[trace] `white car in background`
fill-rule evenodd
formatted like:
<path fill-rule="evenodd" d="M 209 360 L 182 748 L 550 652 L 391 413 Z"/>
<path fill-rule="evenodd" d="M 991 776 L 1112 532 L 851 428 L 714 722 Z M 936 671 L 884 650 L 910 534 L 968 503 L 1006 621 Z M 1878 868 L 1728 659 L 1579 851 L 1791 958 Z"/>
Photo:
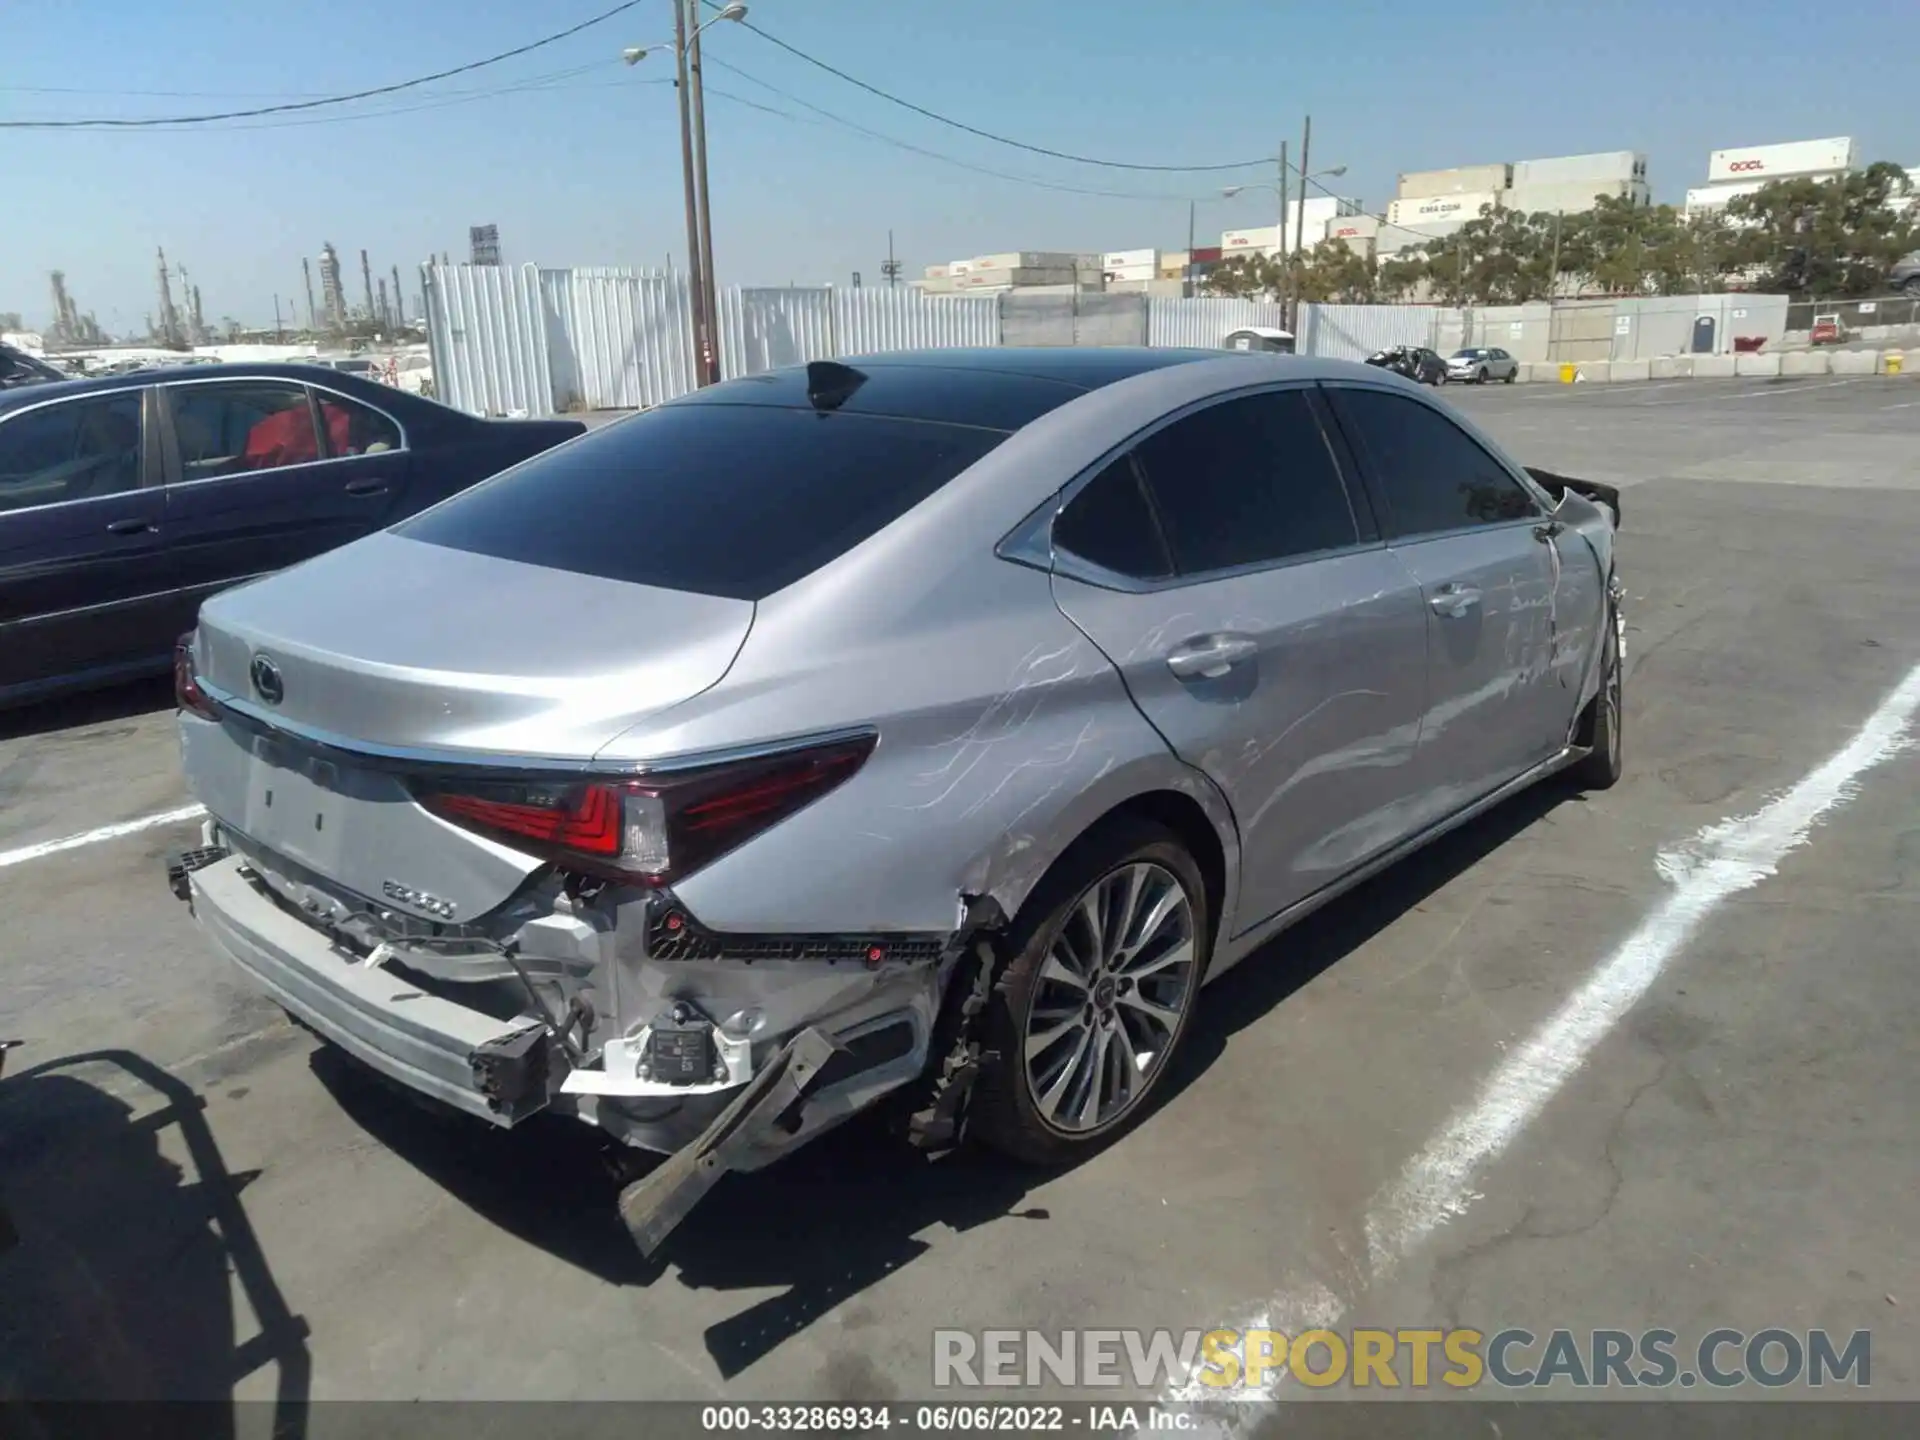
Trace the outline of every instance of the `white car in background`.
<path fill-rule="evenodd" d="M 424 353 L 402 354 L 398 357 L 392 383 L 398 388 L 409 393 L 431 398 L 435 395 L 433 366 L 431 356 Z"/>

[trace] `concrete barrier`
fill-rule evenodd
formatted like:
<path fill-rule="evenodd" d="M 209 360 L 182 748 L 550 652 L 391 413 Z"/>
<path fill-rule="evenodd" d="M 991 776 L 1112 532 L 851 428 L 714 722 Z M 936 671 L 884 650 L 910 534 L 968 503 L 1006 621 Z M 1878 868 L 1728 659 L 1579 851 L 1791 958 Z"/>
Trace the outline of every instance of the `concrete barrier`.
<path fill-rule="evenodd" d="M 1718 379 L 1735 377 L 1736 371 L 1736 357 L 1732 355 L 1695 355 L 1693 367 L 1693 377 L 1700 379 Z"/>
<path fill-rule="evenodd" d="M 1650 362 L 1649 378 L 1663 380 L 1679 378 L 1681 373 L 1679 366 L 1683 357 L 1663 356 L 1653 358 Z M 1690 365 L 1687 373 L 1691 374 Z"/>
<path fill-rule="evenodd" d="M 1798 377 L 1826 375 L 1831 373 L 1831 356 L 1824 351 L 1792 351 L 1780 355 L 1782 376 Z"/>
<path fill-rule="evenodd" d="M 1559 383 L 1559 362 L 1525 362 L 1521 367 L 1523 381 L 1534 383 Z"/>
<path fill-rule="evenodd" d="M 1778 377 L 1782 372 L 1782 362 L 1780 354 L 1741 353 L 1735 356 L 1735 373 L 1742 377 Z"/>
<path fill-rule="evenodd" d="M 1837 375 L 1871 375 L 1877 372 L 1880 362 L 1880 352 L 1868 350 L 1837 350 L 1830 354 L 1831 373 Z"/>
<path fill-rule="evenodd" d="M 1616 383 L 1648 380 L 1652 377 L 1650 360 L 1636 360 L 1634 361 L 1615 361 L 1611 363 L 1611 378 Z"/>

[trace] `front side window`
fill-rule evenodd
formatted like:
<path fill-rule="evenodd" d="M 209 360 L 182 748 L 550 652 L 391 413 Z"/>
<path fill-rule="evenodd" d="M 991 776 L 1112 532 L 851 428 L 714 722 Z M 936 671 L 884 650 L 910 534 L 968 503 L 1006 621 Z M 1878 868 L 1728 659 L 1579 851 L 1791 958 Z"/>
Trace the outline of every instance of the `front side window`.
<path fill-rule="evenodd" d="M 1538 513 L 1534 500 L 1493 455 L 1433 407 L 1407 397 L 1376 390 L 1331 388 L 1328 393 L 1350 442 L 1360 451 L 1383 493 L 1388 509 L 1388 534 L 1401 539 L 1523 519 Z"/>
<path fill-rule="evenodd" d="M 1304 390 L 1288 390 L 1242 397 L 1216 404 L 1179 419 L 1146 439 L 1136 448 L 1178 572 L 1186 575 L 1277 561 L 1358 543 L 1358 530 L 1344 485 Z"/>
<path fill-rule="evenodd" d="M 321 457 L 306 389 L 296 384 L 267 381 L 227 381 L 167 387 L 184 480 L 198 480 L 314 462 Z"/>
<path fill-rule="evenodd" d="M 142 393 L 136 390 L 105 396 L 81 398 L 39 407 L 0 421 L 0 512 L 85 499 L 133 490 L 140 485 Z"/>

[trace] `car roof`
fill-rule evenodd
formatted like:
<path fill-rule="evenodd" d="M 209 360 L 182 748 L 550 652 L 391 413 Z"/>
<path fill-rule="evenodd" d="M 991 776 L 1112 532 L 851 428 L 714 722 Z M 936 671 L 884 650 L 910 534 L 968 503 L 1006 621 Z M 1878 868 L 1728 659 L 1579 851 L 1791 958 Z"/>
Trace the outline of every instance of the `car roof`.
<path fill-rule="evenodd" d="M 1183 347 L 997 347 L 911 350 L 852 356 L 832 363 L 864 377 L 834 408 L 837 412 L 1015 430 L 1084 395 L 1135 376 L 1194 364 L 1227 362 L 1248 363 L 1253 352 Z M 678 397 L 669 406 L 735 405 L 809 409 L 808 367 L 799 364 L 737 378 Z M 1351 363 L 1262 353 L 1263 359 L 1284 361 L 1302 379 L 1334 378 L 1363 368 Z"/>
<path fill-rule="evenodd" d="M 350 394 L 360 394 L 378 404 L 392 409 L 391 397 L 400 395 L 405 404 L 404 392 L 355 378 L 353 374 L 325 366 L 288 363 L 224 363 L 187 367 L 159 366 L 67 381 L 51 381 L 0 391 L 0 413 L 23 406 L 92 393 L 103 393 L 178 380 L 189 374 L 193 383 L 222 379 L 279 379 L 326 386 Z"/>

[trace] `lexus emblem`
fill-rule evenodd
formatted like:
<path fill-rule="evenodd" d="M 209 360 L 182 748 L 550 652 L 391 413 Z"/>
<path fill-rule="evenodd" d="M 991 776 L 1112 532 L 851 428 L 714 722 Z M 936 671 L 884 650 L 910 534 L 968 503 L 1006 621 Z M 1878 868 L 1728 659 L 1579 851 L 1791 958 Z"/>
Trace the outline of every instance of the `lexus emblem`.
<path fill-rule="evenodd" d="M 260 700 L 269 705 L 277 705 L 284 699 L 284 681 L 278 666 L 266 655 L 256 655 L 251 662 L 249 673 L 253 689 Z"/>

